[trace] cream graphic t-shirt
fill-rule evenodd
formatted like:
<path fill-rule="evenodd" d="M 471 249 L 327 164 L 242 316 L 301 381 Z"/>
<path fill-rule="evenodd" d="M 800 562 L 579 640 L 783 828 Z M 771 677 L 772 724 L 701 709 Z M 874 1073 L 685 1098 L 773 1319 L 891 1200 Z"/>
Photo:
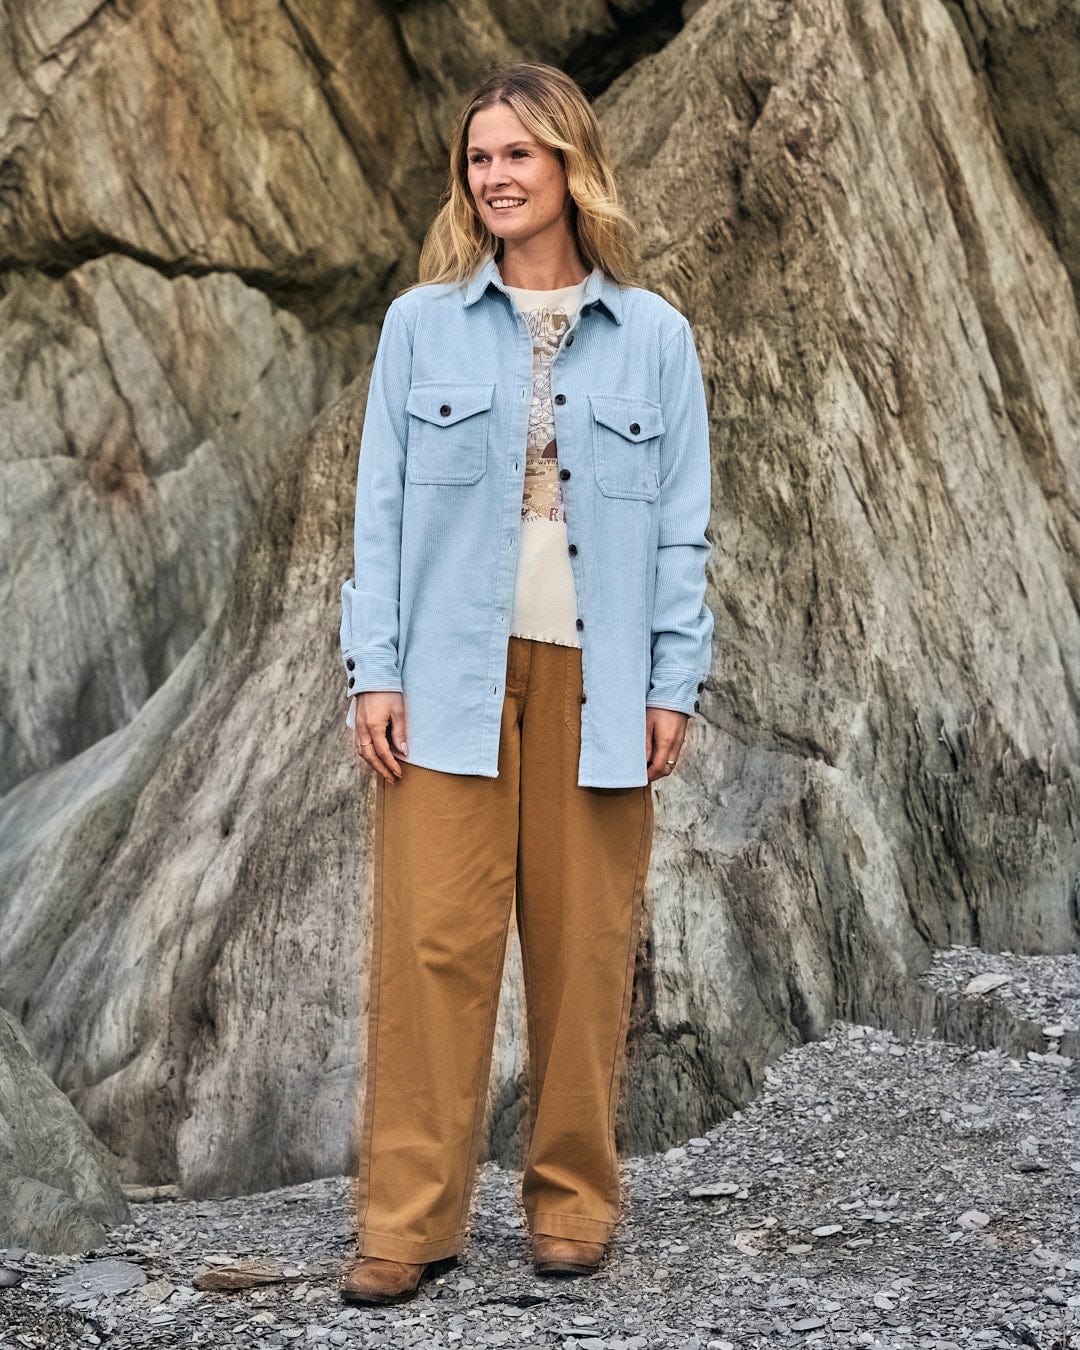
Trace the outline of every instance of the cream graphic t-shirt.
<path fill-rule="evenodd" d="M 580 647 L 581 643 L 576 626 L 577 611 L 574 581 L 567 546 L 566 515 L 559 476 L 551 388 L 551 362 L 562 336 L 578 312 L 585 283 L 584 279 L 578 284 L 561 289 L 536 291 L 506 286 L 533 333 L 533 389 L 527 441 L 519 557 L 511 635 Z"/>

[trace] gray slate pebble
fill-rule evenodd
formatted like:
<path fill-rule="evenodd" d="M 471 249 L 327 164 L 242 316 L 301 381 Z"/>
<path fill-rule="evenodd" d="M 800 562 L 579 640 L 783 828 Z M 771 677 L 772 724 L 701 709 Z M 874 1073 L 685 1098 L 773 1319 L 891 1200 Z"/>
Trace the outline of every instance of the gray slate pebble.
<path fill-rule="evenodd" d="M 489 1163 L 481 1168 L 462 1265 L 426 1282 L 416 1300 L 384 1309 L 343 1305 L 329 1271 L 346 1269 L 352 1250 L 347 1178 L 332 1178 L 235 1199 L 133 1203 L 134 1224 L 110 1230 L 107 1244 L 79 1259 L 0 1249 L 0 1350 L 192 1346 L 252 1350 L 329 1345 L 369 1350 L 577 1347 L 587 1350 L 739 1350 L 757 1346 L 938 1350 L 1080 1345 L 1080 1170 L 1077 1166 L 1078 1072 L 1073 1056 L 1080 972 L 1078 957 L 1018 957 L 955 948 L 940 955 L 927 978 L 939 997 L 1002 1003 L 995 1020 L 1013 1053 L 836 1021 L 825 1040 L 792 1048 L 770 1065 L 758 1097 L 678 1147 L 659 1155 L 621 1159 L 626 1208 L 606 1263 L 593 1277 L 537 1278 L 528 1262 L 517 1175 Z M 289 1280 L 231 1293 L 199 1291 L 190 1282 L 200 1268 L 262 1258 L 282 1262 Z M 1035 1024 L 1065 1031 L 1031 1056 L 1017 1049 Z M 983 971 L 1010 976 L 982 994 L 963 991 Z"/>

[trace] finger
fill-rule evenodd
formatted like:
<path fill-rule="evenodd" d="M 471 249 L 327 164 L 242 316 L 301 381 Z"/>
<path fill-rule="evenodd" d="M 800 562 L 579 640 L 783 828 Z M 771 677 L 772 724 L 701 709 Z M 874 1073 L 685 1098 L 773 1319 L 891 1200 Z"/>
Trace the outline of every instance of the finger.
<path fill-rule="evenodd" d="M 667 751 L 664 743 L 657 736 L 653 743 L 653 750 L 648 763 L 648 775 L 650 780 L 665 776 L 670 772 L 670 767 L 664 762 L 669 758 L 673 758 Z"/>
<path fill-rule="evenodd" d="M 359 763 L 370 765 L 369 756 L 365 747 L 365 741 L 371 741 L 370 734 L 360 718 L 360 708 L 359 701 L 354 700 L 356 707 L 355 719 L 348 733 L 348 741 L 352 750 L 352 754 Z"/>
<path fill-rule="evenodd" d="M 367 766 L 376 774 L 389 782 L 393 775 L 388 772 L 375 750 L 374 741 L 369 741 L 363 745 L 360 753 Z"/>
<path fill-rule="evenodd" d="M 670 760 L 677 762 L 682 742 L 682 736 L 678 734 L 665 737 L 658 734 L 654 737 L 654 750 L 650 760 L 649 768 L 651 777 L 662 777 L 670 775 L 677 764 L 666 762 Z"/>
<path fill-rule="evenodd" d="M 358 738 L 357 745 L 357 752 L 360 759 L 367 768 L 382 775 L 386 776 L 374 752 L 374 744 L 365 734 L 362 738 Z"/>
<path fill-rule="evenodd" d="M 385 766 L 384 776 L 389 781 L 396 781 L 401 775 L 401 770 L 387 736 L 387 723 L 382 726 L 370 724 L 369 729 L 373 744 L 369 748 L 373 754 L 378 765 Z"/>
<path fill-rule="evenodd" d="M 659 740 L 656 730 L 655 723 L 650 723 L 647 739 L 646 751 L 647 759 L 647 778 L 650 782 L 661 775 L 656 767 L 659 750 Z"/>
<path fill-rule="evenodd" d="M 398 752 L 403 755 L 407 755 L 407 716 L 403 705 L 393 710 L 391 714 L 391 734 L 393 743 Z"/>
<path fill-rule="evenodd" d="M 361 726 L 355 731 L 354 744 L 355 752 L 361 761 L 369 768 L 373 770 L 377 769 L 373 752 L 373 745 L 370 738 L 370 734 L 365 726 Z"/>
<path fill-rule="evenodd" d="M 360 715 L 360 701 L 356 700 L 358 711 L 353 731 L 353 744 L 357 756 L 367 767 L 387 777 L 379 764 L 375 749 L 372 725 Z"/>

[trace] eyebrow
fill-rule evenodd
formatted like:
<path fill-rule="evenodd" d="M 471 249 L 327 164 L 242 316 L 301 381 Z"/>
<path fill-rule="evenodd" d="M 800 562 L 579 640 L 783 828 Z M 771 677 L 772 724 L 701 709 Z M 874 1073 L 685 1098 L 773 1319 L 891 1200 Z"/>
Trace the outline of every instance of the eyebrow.
<path fill-rule="evenodd" d="M 503 148 L 507 150 L 517 147 L 524 146 L 535 146 L 536 142 L 529 140 L 518 140 L 506 144 Z M 482 146 L 470 145 L 467 149 L 467 154 L 477 150 L 483 150 Z"/>

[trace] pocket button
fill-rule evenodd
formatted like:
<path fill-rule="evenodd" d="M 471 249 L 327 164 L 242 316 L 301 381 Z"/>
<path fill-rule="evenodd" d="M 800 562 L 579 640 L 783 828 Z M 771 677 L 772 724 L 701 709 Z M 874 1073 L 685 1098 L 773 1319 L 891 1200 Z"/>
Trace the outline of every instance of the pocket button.
<path fill-rule="evenodd" d="M 493 419 L 494 382 L 444 383 L 425 381 L 411 385 L 404 409 L 410 414 L 405 472 L 410 482 L 440 485 L 469 485 L 477 482 L 487 470 L 488 445 Z"/>
<path fill-rule="evenodd" d="M 644 396 L 590 394 L 595 472 L 598 488 L 605 496 L 654 501 L 659 493 L 660 446 L 664 428 L 662 405 Z"/>

